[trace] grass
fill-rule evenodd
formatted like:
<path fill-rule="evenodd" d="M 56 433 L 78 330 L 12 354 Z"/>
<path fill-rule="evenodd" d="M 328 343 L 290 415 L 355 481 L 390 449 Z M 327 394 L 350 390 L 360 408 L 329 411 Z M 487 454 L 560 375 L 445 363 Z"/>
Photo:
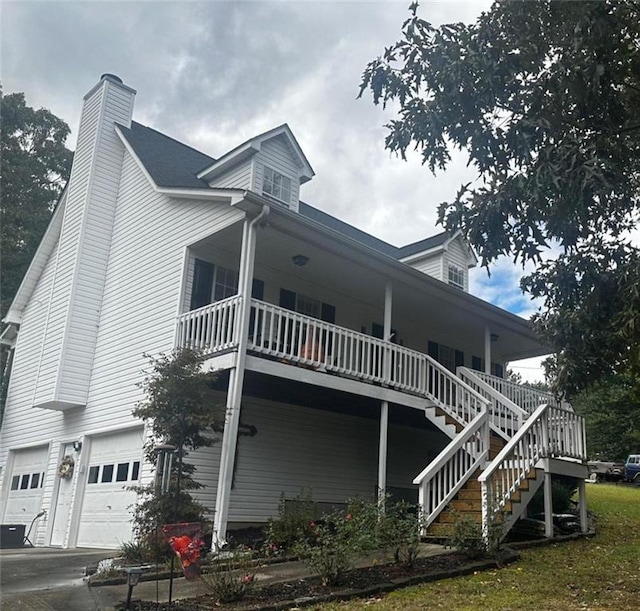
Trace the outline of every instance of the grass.
<path fill-rule="evenodd" d="M 505 568 L 401 590 L 379 598 L 315 607 L 324 611 L 348 611 L 373 608 L 377 611 L 424 609 L 445 609 L 449 611 L 601 611 L 637 611 L 640 606 L 640 487 L 628 487 L 602 484 L 587 486 L 588 507 L 596 516 L 596 537 L 521 551 L 521 561 Z"/>

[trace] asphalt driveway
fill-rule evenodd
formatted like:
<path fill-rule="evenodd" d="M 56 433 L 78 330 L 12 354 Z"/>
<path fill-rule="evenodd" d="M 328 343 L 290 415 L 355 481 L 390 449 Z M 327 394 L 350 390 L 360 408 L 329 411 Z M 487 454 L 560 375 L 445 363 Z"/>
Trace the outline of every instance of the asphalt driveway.
<path fill-rule="evenodd" d="M 104 611 L 122 600 L 119 592 L 112 592 L 118 599 L 112 600 L 109 592 L 102 589 L 89 588 L 83 580 L 86 566 L 115 555 L 113 550 L 64 549 L 48 548 L 0 549 L 0 605 L 1 609 L 44 611 L 84 611 L 99 610 Z"/>

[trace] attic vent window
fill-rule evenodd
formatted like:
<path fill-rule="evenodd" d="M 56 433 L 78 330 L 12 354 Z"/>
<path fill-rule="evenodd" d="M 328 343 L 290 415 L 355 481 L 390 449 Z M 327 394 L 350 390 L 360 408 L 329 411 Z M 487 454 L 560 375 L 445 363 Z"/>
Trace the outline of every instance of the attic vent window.
<path fill-rule="evenodd" d="M 264 166 L 263 187 L 263 193 L 271 196 L 279 200 L 289 206 L 291 199 L 291 179 L 283 175 L 267 166 Z"/>
<path fill-rule="evenodd" d="M 455 265 L 450 264 L 448 267 L 448 283 L 453 286 L 460 289 L 464 290 L 465 286 L 464 279 L 464 271 L 459 267 Z"/>

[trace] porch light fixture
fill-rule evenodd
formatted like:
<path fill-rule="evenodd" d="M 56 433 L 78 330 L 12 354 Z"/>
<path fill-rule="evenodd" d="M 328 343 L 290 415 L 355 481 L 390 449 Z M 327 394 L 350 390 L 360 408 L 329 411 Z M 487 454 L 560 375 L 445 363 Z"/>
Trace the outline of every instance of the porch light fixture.
<path fill-rule="evenodd" d="M 490 341 L 494 343 L 498 341 L 500 335 L 493 333 L 491 334 L 490 335 Z"/>
<path fill-rule="evenodd" d="M 292 259 L 293 263 L 297 266 L 302 267 L 306 266 L 310 258 L 306 256 L 301 254 L 297 254 L 292 257 Z"/>
<path fill-rule="evenodd" d="M 72 445 L 75 452 L 79 453 L 81 450 L 83 445 L 81 441 L 77 440 L 78 441 L 74 441 Z"/>

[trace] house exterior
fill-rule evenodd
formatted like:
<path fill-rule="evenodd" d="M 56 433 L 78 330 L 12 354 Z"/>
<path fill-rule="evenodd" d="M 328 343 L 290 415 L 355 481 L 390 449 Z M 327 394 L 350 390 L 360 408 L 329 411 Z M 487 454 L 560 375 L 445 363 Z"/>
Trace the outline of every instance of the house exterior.
<path fill-rule="evenodd" d="M 584 426 L 568 405 L 503 378 L 506 362 L 547 353 L 526 321 L 469 294 L 468 271 L 477 261 L 461 235 L 440 234 L 401 248 L 385 243 L 301 201 L 300 189 L 315 174 L 288 126 L 275 127 L 215 159 L 132 120 L 135 92 L 114 75 L 104 75 L 85 97 L 72 173 L 44 237 L 7 316 L 3 342 L 13 349 L 13 365 L 0 441 L 0 519 L 3 524 L 29 524 L 41 511 L 30 538 L 37 545 L 69 547 L 115 547 L 131 538 L 130 505 L 136 501 L 130 485 L 151 481 L 154 473 L 142 457 L 145 430 L 130 412 L 142 397 L 139 385 L 148 354 L 155 355 L 186 346 L 204 351 L 203 366 L 220 371 L 217 393 L 227 412 L 220 443 L 192 455 L 218 540 L 232 527 L 262 523 L 276 514 L 281 497 L 292 499 L 306 488 L 319 503 L 336 504 L 355 496 L 374 498 L 382 492 L 421 503 L 433 535 L 450 520 L 449 508 L 468 511 L 486 526 L 498 510 L 512 522 L 522 513 L 531 494 L 555 472 L 586 477 Z"/>

